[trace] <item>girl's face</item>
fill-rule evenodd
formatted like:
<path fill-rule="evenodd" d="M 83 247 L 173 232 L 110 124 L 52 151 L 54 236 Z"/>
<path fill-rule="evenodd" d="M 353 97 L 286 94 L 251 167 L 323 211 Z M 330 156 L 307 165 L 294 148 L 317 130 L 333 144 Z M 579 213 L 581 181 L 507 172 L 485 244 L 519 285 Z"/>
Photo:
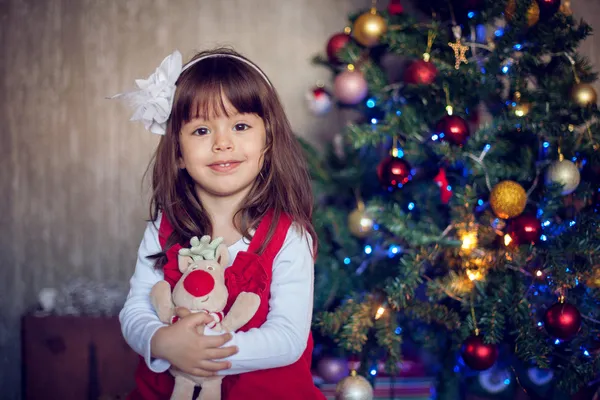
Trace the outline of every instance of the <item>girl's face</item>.
<path fill-rule="evenodd" d="M 185 168 L 194 181 L 196 191 L 201 201 L 208 197 L 246 197 L 263 166 L 263 151 L 266 145 L 266 132 L 264 122 L 257 114 L 239 114 L 227 98 L 222 98 L 228 115 L 214 116 L 206 120 L 202 119 L 194 119 L 185 124 L 180 131 L 180 149 L 179 168 Z"/>

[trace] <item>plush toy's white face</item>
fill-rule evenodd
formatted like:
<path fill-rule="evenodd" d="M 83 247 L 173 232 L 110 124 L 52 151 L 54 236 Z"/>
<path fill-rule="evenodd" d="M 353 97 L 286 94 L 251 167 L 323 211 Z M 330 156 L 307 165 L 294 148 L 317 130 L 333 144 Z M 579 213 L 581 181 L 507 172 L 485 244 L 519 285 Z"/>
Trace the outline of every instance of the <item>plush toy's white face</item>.
<path fill-rule="evenodd" d="M 176 285 L 173 290 L 173 300 L 176 306 L 181 307 L 185 307 L 191 310 L 205 310 L 211 312 L 217 312 L 223 310 L 227 302 L 228 292 L 224 280 L 224 274 L 225 268 L 228 264 L 228 252 L 226 247 L 222 245 L 223 249 L 217 249 L 218 257 L 214 260 L 205 260 L 195 261 L 189 256 L 179 256 L 179 267 L 183 275 Z"/>

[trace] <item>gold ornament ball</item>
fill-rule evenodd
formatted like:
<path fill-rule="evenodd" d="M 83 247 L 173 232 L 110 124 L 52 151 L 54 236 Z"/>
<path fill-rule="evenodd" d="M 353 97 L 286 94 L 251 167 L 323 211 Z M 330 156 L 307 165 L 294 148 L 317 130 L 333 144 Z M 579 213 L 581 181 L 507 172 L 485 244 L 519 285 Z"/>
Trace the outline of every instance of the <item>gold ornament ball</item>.
<path fill-rule="evenodd" d="M 600 288 L 600 265 L 594 265 L 596 266 L 592 266 L 593 270 L 592 274 L 586 282 L 587 286 L 593 288 Z"/>
<path fill-rule="evenodd" d="M 499 183 L 494 186 L 490 196 L 490 205 L 495 214 L 500 218 L 505 219 L 515 217 L 521 214 L 525 208 L 527 200 L 527 194 L 524 188 L 516 182 L 508 180 Z"/>
<path fill-rule="evenodd" d="M 546 172 L 546 185 L 557 184 L 562 186 L 562 195 L 567 195 L 573 192 L 578 186 L 580 182 L 580 174 L 579 170 L 575 164 L 568 160 L 564 160 L 560 161 L 557 161 L 551 164 Z"/>
<path fill-rule="evenodd" d="M 368 236 L 373 230 L 374 222 L 366 213 L 364 206 L 359 206 L 350 213 L 348 217 L 348 227 L 351 233 L 355 236 L 359 238 L 363 238 Z"/>
<path fill-rule="evenodd" d="M 381 37 L 387 30 L 387 25 L 385 19 L 372 10 L 371 12 L 367 12 L 359 16 L 354 23 L 352 32 L 355 40 L 364 46 L 369 47 L 377 45 Z"/>
<path fill-rule="evenodd" d="M 336 386 L 335 399 L 338 400 L 373 400 L 373 389 L 368 381 L 362 376 L 353 374 L 341 380 Z"/>
<path fill-rule="evenodd" d="M 536 0 L 532 0 L 531 4 L 526 13 L 528 27 L 532 27 L 534 25 L 539 21 L 540 15 L 540 10 Z M 509 0 L 506 6 L 505 11 L 505 17 L 507 21 L 511 20 L 515 14 L 516 10 L 516 0 Z"/>
<path fill-rule="evenodd" d="M 593 86 L 587 83 L 578 83 L 573 86 L 571 93 L 571 97 L 573 101 L 582 107 L 587 107 L 597 102 L 597 94 Z"/>
<path fill-rule="evenodd" d="M 563 0 L 559 9 L 560 12 L 567 16 L 571 16 L 572 15 L 571 4 L 571 0 Z"/>

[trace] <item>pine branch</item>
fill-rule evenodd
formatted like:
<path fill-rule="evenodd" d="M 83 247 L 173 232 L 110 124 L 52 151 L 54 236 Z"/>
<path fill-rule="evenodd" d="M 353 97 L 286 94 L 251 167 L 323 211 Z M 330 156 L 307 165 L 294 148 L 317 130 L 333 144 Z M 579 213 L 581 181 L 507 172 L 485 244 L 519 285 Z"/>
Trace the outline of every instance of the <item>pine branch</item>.
<path fill-rule="evenodd" d="M 454 311 L 443 305 L 437 304 L 433 304 L 416 300 L 412 300 L 404 312 L 407 317 L 420 320 L 425 323 L 430 324 L 434 323 L 443 326 L 446 330 L 450 331 L 458 329 L 460 326 L 460 316 Z"/>
<path fill-rule="evenodd" d="M 375 321 L 376 336 L 377 344 L 384 349 L 387 356 L 385 361 L 386 363 L 386 371 L 388 374 L 395 375 L 398 371 L 398 364 L 402 358 L 401 352 L 402 336 L 396 333 L 397 323 L 396 325 L 397 318 L 396 313 L 390 311 L 387 314 Z"/>
<path fill-rule="evenodd" d="M 411 215 L 404 213 L 397 203 L 389 203 L 374 200 L 370 202 L 367 208 L 367 212 L 384 227 L 401 240 L 414 247 L 436 244 L 447 246 L 459 246 L 460 242 L 454 239 L 445 238 L 442 234 L 441 230 L 431 223 L 432 221 L 427 222 L 423 221 L 415 221 Z"/>

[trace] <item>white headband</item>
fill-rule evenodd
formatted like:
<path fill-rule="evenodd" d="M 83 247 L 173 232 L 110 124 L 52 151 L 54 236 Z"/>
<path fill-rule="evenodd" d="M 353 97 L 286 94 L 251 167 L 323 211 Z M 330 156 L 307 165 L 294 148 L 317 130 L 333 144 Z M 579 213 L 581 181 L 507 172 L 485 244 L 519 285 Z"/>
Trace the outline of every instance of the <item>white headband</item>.
<path fill-rule="evenodd" d="M 130 121 L 142 121 L 146 130 L 156 134 L 164 135 L 166 131 L 166 123 L 171 113 L 176 86 L 174 85 L 182 72 L 204 59 L 216 57 L 229 57 L 245 63 L 257 71 L 271 87 L 271 84 L 266 75 L 254 64 L 242 57 L 226 53 L 216 53 L 203 56 L 190 62 L 183 68 L 182 63 L 182 55 L 176 49 L 171 55 L 167 56 L 153 74 L 145 80 L 139 79 L 135 81 L 138 90 L 116 94 L 109 99 L 123 99 L 135 109 Z"/>

